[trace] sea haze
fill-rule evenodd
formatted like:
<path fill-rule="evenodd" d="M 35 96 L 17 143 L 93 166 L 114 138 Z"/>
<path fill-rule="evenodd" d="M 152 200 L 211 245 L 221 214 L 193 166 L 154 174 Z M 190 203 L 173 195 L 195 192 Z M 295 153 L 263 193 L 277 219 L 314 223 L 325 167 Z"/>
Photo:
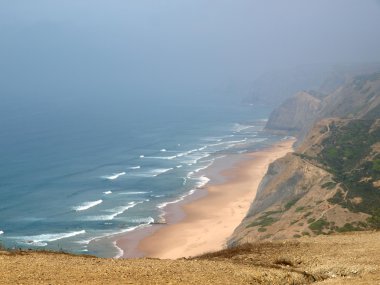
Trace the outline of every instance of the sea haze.
<path fill-rule="evenodd" d="M 0 209 L 0 239 L 7 247 L 42 248 L 94 254 L 102 256 L 114 256 L 118 251 L 88 250 L 88 244 L 92 239 L 132 230 L 137 227 L 148 225 L 161 217 L 166 204 L 181 200 L 209 181 L 201 172 L 220 157 L 230 153 L 240 153 L 265 145 L 278 138 L 264 136 L 261 130 L 269 109 L 219 102 L 200 104 L 164 102 L 160 104 L 126 104 L 110 110 L 99 108 L 78 114 L 70 108 L 54 114 L 50 109 L 39 108 L 40 112 L 24 110 L 22 115 L 18 112 L 3 113 L 0 147 L 0 199 L 2 203 Z"/>

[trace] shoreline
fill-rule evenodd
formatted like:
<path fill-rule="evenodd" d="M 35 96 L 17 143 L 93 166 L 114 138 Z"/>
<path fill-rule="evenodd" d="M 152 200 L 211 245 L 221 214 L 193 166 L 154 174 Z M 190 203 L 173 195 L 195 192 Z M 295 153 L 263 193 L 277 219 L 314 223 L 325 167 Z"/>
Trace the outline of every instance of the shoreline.
<path fill-rule="evenodd" d="M 165 259 L 173 259 L 198 255 L 207 252 L 220 250 L 224 248 L 228 239 L 247 213 L 251 204 L 255 197 L 259 185 L 267 170 L 270 163 L 289 152 L 293 151 L 292 146 L 295 140 L 287 139 L 260 150 L 245 154 L 226 157 L 225 162 L 227 167 L 223 167 L 205 176 L 218 176 L 215 183 L 213 178 L 205 187 L 199 189 L 182 201 L 174 204 L 170 204 L 165 207 L 165 220 L 168 224 L 155 224 L 126 233 L 114 239 L 114 244 L 123 251 L 122 258 L 130 258 L 149 257 Z"/>

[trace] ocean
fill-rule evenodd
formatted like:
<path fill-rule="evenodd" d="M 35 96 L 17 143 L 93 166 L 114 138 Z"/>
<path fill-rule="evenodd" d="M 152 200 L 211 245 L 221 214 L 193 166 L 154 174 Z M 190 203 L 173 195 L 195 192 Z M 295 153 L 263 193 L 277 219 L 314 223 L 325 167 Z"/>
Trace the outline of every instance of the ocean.
<path fill-rule="evenodd" d="M 220 158 L 230 154 L 248 152 L 272 143 L 280 138 L 266 134 L 262 130 L 271 109 L 235 103 L 216 103 L 198 104 L 165 102 L 161 104 L 146 104 L 143 108 L 129 104 L 112 108 L 108 105 L 98 106 L 93 110 L 78 109 L 65 107 L 52 109 L 46 108 L 36 110 L 27 108 L 3 110 L 0 126 L 0 202 L 0 243 L 7 248 L 24 248 L 58 250 L 108 257 L 117 256 L 118 248 L 89 248 L 91 240 L 130 231 L 160 220 L 167 204 L 177 202 L 206 184 L 209 180 L 202 172 Z"/>

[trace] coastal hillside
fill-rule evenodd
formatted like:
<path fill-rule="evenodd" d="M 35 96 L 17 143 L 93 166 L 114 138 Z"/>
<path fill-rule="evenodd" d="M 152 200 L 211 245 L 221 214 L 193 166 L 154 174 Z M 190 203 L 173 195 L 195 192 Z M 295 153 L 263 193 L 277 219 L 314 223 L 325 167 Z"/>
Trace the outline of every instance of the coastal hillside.
<path fill-rule="evenodd" d="M 244 101 L 255 105 L 259 104 L 274 106 L 278 106 L 301 90 L 315 90 L 322 94 L 330 94 L 335 91 L 351 78 L 364 74 L 370 74 L 380 70 L 380 64 L 376 63 L 366 64 L 341 64 L 332 66 L 320 65 L 310 65 L 300 66 L 283 70 L 278 70 L 265 73 L 257 77 L 253 84 L 254 87 L 250 96 L 247 96 Z"/>
<path fill-rule="evenodd" d="M 272 121 L 286 121 L 275 118 L 288 114 L 289 121 L 299 128 L 295 133 L 301 141 L 294 152 L 287 155 L 271 164 L 259 188 L 255 199 L 246 217 L 230 239 L 229 244 L 234 245 L 256 240 L 272 240 L 352 231 L 356 231 L 380 228 L 380 90 L 380 74 L 373 74 L 355 78 L 319 102 L 319 109 L 313 115 L 316 122 L 302 141 L 304 127 L 312 121 L 309 102 L 318 102 L 314 98 L 307 99 L 302 112 L 290 109 L 295 106 L 302 110 L 299 94 L 292 100 L 298 103 L 291 105 L 288 101 L 275 111 L 268 123 L 267 129 L 280 130 Z"/>
<path fill-rule="evenodd" d="M 301 92 L 286 100 L 277 108 L 271 114 L 266 126 L 266 130 L 271 132 L 295 135 L 301 140 L 305 137 L 312 127 L 315 122 L 324 118 L 339 117 L 345 118 L 368 119 L 378 118 L 380 113 L 380 71 L 351 78 L 328 95 L 317 91 Z"/>
<path fill-rule="evenodd" d="M 321 236 L 313 238 L 272 242 L 259 242 L 196 257 L 190 259 L 164 260 L 147 258 L 141 259 L 105 259 L 88 256 L 77 256 L 60 253 L 24 251 L 20 252 L 0 252 L 0 284 L 7 284 L 183 284 L 265 284 L 269 285 L 296 284 L 377 284 L 380 280 L 379 270 L 380 264 L 380 232 L 364 232 L 327 236 Z"/>

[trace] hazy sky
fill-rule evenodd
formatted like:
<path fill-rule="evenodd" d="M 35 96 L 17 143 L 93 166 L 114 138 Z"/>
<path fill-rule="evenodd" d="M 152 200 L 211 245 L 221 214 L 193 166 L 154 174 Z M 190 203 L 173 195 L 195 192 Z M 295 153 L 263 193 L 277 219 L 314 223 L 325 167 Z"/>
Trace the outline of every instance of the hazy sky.
<path fill-rule="evenodd" d="M 22 98 L 26 100 L 59 100 L 72 104 L 80 98 L 94 101 L 109 98 L 140 98 L 146 96 L 153 98 L 202 98 L 208 95 L 246 96 L 256 76 L 265 71 L 312 63 L 380 61 L 380 3 L 374 0 L 261 0 L 135 0 L 66 0 L 62 1 L 42 0 L 0 0 L 0 96 L 4 98 Z"/>

